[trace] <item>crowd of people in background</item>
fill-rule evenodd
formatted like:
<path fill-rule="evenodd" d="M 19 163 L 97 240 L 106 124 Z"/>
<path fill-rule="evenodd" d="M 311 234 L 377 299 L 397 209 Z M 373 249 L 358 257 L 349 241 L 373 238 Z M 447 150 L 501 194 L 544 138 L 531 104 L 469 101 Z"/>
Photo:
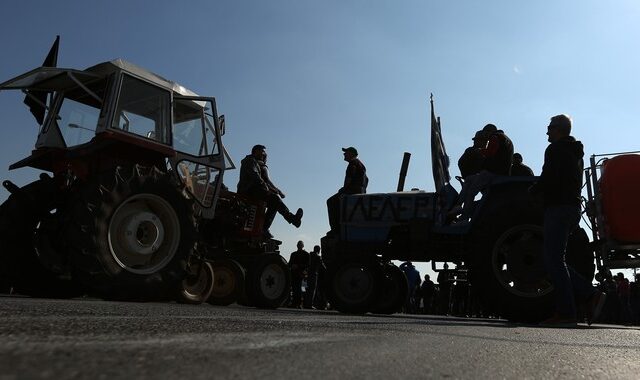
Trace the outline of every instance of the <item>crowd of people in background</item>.
<path fill-rule="evenodd" d="M 448 315 L 463 317 L 500 317 L 483 308 L 480 298 L 474 297 L 473 290 L 468 281 L 465 270 L 457 269 L 451 270 L 446 262 L 439 272 L 435 283 L 427 273 L 423 279 L 410 261 L 400 265 L 408 280 L 409 286 L 409 292 L 405 306 L 401 312 L 413 314 Z"/>
<path fill-rule="evenodd" d="M 447 264 L 439 272 L 435 283 L 429 275 L 424 275 L 423 280 L 416 283 L 415 277 L 420 275 L 411 262 L 404 262 L 401 267 L 407 276 L 409 287 L 409 295 L 403 313 L 441 315 L 449 315 L 463 317 L 472 317 L 499 318 L 500 316 L 484 308 L 480 299 L 474 295 L 473 288 L 468 281 L 463 270 L 450 270 Z M 599 322 L 613 324 L 640 326 L 640 274 L 635 275 L 635 281 L 631 281 L 620 271 L 615 276 L 610 273 L 595 276 L 599 282 L 597 289 L 608 294 Z"/>
<path fill-rule="evenodd" d="M 410 260 L 399 265 L 406 277 L 409 290 L 402 313 L 413 314 L 446 315 L 461 317 L 500 318 L 498 314 L 484 308 L 479 297 L 475 296 L 473 289 L 466 276 L 465 270 L 460 268 L 450 269 L 447 263 L 439 271 L 435 283 L 427 273 L 423 278 Z M 304 251 L 304 242 L 298 241 L 298 250 L 292 253 L 289 263 L 292 274 L 292 291 L 288 307 L 323 310 L 331 308 L 324 291 L 324 273 L 326 268 L 320 255 L 320 246 L 316 245 L 311 252 Z M 615 275 L 609 274 L 595 276 L 599 283 L 597 287 L 608 295 L 599 322 L 603 323 L 627 325 L 640 325 L 640 274 L 635 275 L 635 281 L 631 281 L 620 272 Z"/>
<path fill-rule="evenodd" d="M 605 323 L 640 326 L 640 274 L 635 274 L 635 281 L 631 281 L 620 272 L 614 276 L 609 271 L 604 275 L 599 275 L 595 277 L 599 280 L 598 289 L 608 295 L 600 318 L 600 322 Z"/>

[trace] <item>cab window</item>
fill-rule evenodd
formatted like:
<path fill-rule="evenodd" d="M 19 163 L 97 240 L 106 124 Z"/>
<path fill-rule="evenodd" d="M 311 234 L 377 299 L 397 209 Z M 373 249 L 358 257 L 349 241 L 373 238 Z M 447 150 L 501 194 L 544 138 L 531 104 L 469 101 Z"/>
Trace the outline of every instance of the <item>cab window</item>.
<path fill-rule="evenodd" d="M 165 144 L 171 144 L 170 126 L 170 92 L 162 89 L 140 80 L 127 75 L 123 75 L 115 116 L 111 127 Z"/>

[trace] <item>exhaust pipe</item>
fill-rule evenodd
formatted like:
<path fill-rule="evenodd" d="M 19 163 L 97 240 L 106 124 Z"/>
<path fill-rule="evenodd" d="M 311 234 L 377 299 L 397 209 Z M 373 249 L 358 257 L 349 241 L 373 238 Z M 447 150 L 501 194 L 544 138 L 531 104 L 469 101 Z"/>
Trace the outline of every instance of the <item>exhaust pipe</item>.
<path fill-rule="evenodd" d="M 9 180 L 6 180 L 2 182 L 3 187 L 4 187 L 12 194 L 18 194 L 20 191 L 20 187 L 19 187 Z"/>
<path fill-rule="evenodd" d="M 407 174 L 411 153 L 407 152 L 404 153 L 404 154 L 400 172 L 398 184 L 397 188 L 397 192 L 402 192 L 404 189 L 405 179 Z"/>

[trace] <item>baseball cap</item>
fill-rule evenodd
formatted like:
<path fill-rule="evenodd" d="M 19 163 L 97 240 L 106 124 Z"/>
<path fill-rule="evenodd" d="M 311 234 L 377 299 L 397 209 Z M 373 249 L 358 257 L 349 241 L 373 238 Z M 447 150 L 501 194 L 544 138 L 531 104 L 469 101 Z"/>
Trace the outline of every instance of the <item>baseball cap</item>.
<path fill-rule="evenodd" d="M 356 148 L 354 147 L 349 147 L 345 148 L 342 148 L 342 151 L 345 152 L 349 152 L 356 156 L 358 155 L 358 152 Z"/>

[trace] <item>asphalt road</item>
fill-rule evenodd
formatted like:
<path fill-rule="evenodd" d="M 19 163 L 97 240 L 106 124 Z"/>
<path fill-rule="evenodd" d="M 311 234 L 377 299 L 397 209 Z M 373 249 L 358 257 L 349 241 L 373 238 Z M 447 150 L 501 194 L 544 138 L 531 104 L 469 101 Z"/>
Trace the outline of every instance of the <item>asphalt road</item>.
<path fill-rule="evenodd" d="M 573 329 L 552 329 L 511 324 L 504 321 L 427 316 L 349 316 L 331 312 L 284 309 L 270 310 L 236 307 L 195 306 L 172 304 L 106 302 L 93 300 L 48 300 L 11 297 L 0 297 L 0 379 L 66 378 L 104 378 L 265 379 L 346 378 L 350 379 L 489 378 L 638 378 L 640 371 L 640 329 L 598 325 Z"/>

